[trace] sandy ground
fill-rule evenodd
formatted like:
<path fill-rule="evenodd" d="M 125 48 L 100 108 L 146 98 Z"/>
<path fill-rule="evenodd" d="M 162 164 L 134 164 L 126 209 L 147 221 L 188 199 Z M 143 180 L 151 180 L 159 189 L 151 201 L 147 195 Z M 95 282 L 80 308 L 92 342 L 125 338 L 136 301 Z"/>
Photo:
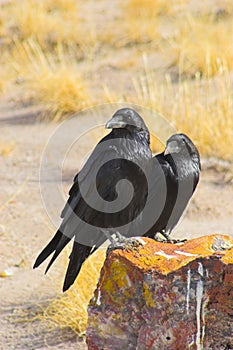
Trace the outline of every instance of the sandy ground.
<path fill-rule="evenodd" d="M 77 338 L 73 331 L 52 329 L 48 323 L 34 320 L 34 316 L 41 313 L 41 308 L 48 303 L 49 299 L 61 293 L 61 283 L 60 270 L 65 268 L 58 262 L 47 276 L 43 276 L 43 268 L 32 270 L 32 265 L 37 254 L 51 236 L 52 225 L 47 215 L 40 196 L 39 173 L 39 165 L 42 152 L 49 138 L 55 129 L 57 125 L 35 121 L 39 109 L 17 109 L 7 101 L 3 101 L 0 105 L 0 125 L 1 131 L 0 148 L 12 146 L 12 151 L 7 155 L 1 155 L 0 190 L 1 195 L 0 206 L 1 217 L 0 228 L 0 271 L 9 268 L 13 271 L 13 276 L 6 278 L 0 278 L 0 350 L 15 349 L 86 349 L 85 344 Z M 198 189 L 184 218 L 174 232 L 174 237 L 193 237 L 217 232 L 227 234 L 233 237 L 232 210 L 233 187 L 232 182 L 232 170 L 228 164 L 213 164 L 206 160 L 203 165 L 203 171 Z M 65 189 L 69 187 L 74 173 L 78 167 L 79 162 L 77 153 L 77 162 L 73 165 L 73 169 L 68 169 L 64 182 Z M 83 147 L 85 151 L 89 151 L 90 145 L 84 142 Z M 30 321 L 25 322 L 25 313 Z"/>
<path fill-rule="evenodd" d="M 1 132 L 0 149 L 7 149 L 10 145 L 14 148 L 8 156 L 0 156 L 1 169 L 0 178 L 1 195 L 0 206 L 1 215 L 0 228 L 1 243 L 0 248 L 0 272 L 10 268 L 13 273 L 13 277 L 5 278 L 0 278 L 0 350 L 17 349 L 85 349 L 85 345 L 70 330 L 59 331 L 51 329 L 50 325 L 37 320 L 25 323 L 25 314 L 29 319 L 41 313 L 41 307 L 47 304 L 49 299 L 60 293 L 59 272 L 57 267 L 49 277 L 44 279 L 43 271 L 32 270 L 32 266 L 36 256 L 49 237 L 51 223 L 50 223 L 40 197 L 39 176 L 39 166 L 41 154 L 49 137 L 56 126 L 40 123 L 34 123 L 37 112 L 31 109 L 29 114 L 26 109 L 14 111 L 9 104 L 1 104 L 0 111 L 0 128 Z"/>

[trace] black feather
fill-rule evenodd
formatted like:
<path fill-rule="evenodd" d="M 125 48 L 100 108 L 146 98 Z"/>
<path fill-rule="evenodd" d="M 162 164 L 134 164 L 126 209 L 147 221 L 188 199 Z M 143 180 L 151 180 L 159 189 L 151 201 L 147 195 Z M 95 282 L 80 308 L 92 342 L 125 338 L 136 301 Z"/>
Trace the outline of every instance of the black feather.
<path fill-rule="evenodd" d="M 37 268 L 51 253 L 55 250 L 62 236 L 62 232 L 58 230 L 52 239 L 48 244 L 42 251 L 37 258 L 34 264 L 33 268 Z"/>
<path fill-rule="evenodd" d="M 57 245 L 56 246 L 54 254 L 51 259 L 45 271 L 46 274 L 53 263 L 60 253 L 69 242 L 70 242 L 71 238 L 64 235 L 62 235 Z"/>
<path fill-rule="evenodd" d="M 71 254 L 69 258 L 70 259 L 69 264 L 67 269 L 63 287 L 63 292 L 64 292 L 73 284 L 75 280 L 78 275 L 83 263 L 88 257 L 92 248 L 78 243 L 74 240 L 73 247 Z"/>

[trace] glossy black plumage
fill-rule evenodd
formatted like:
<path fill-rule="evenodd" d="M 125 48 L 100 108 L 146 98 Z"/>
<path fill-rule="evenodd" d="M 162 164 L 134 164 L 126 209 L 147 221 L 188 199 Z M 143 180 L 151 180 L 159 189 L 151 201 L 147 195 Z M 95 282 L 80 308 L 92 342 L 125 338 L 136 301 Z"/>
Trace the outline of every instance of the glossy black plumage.
<path fill-rule="evenodd" d="M 149 193 L 150 210 L 149 217 L 154 216 L 154 222 L 144 235 L 145 236 L 153 238 L 156 233 L 160 232 L 166 236 L 171 233 L 171 232 L 178 222 L 189 202 L 198 183 L 201 169 L 199 152 L 188 136 L 184 134 L 175 134 L 169 138 L 165 151 L 153 157 L 153 168 L 151 173 L 151 177 Z"/>
<path fill-rule="evenodd" d="M 116 112 L 112 118 L 106 125 L 107 128 L 112 128 L 112 131 L 100 141 L 89 158 L 81 171 L 75 176 L 73 185 L 69 192 L 69 198 L 61 214 L 63 220 L 56 234 L 40 254 L 36 260 L 34 268 L 39 266 L 50 254 L 54 253 L 46 270 L 47 271 L 62 250 L 73 237 L 75 237 L 63 287 L 63 291 L 67 290 L 74 282 L 84 261 L 95 250 L 107 239 L 104 230 L 109 230 L 110 234 L 114 232 L 114 228 L 126 225 L 139 215 L 145 204 L 148 193 L 148 186 L 145 175 L 149 170 L 152 158 L 151 151 L 149 145 L 149 132 L 141 117 L 133 110 L 128 108 L 124 108 Z M 123 200 L 118 203 L 119 208 L 124 208 L 114 213 L 108 212 L 108 208 L 112 202 L 119 198 Z M 125 201 L 130 194 L 129 182 L 118 182 L 122 179 L 128 180 L 134 187 L 133 199 L 128 205 L 124 206 Z M 122 229 L 121 233 L 126 235 L 131 233 L 126 229 Z M 100 196 L 104 201 L 101 207 Z M 99 196 L 96 195 L 95 190 L 96 188 Z M 101 210 L 94 208 L 99 206 Z M 91 201 L 91 205 L 86 202 Z M 99 166 L 103 163 L 103 167 Z"/>

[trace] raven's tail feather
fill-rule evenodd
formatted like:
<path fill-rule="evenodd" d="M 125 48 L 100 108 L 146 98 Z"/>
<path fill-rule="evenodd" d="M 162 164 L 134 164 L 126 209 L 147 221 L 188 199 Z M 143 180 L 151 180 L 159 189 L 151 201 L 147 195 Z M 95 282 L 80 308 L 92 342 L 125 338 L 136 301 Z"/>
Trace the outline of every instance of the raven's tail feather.
<path fill-rule="evenodd" d="M 62 236 L 62 232 L 58 230 L 52 239 L 39 255 L 36 260 L 34 264 L 33 268 L 37 268 L 54 250 L 56 250 L 57 245 L 58 245 L 60 240 Z"/>
<path fill-rule="evenodd" d="M 73 284 L 80 270 L 82 265 L 87 258 L 91 253 L 92 247 L 87 246 L 81 244 L 74 241 L 73 248 L 69 258 L 70 259 L 65 278 L 63 289 L 65 291 Z M 46 269 L 45 274 L 47 272 L 59 254 L 72 238 L 65 235 L 59 230 L 58 230 L 55 235 L 52 239 L 39 255 L 36 260 L 33 268 L 36 268 L 54 252 L 54 253 Z"/>
<path fill-rule="evenodd" d="M 62 235 L 61 239 L 60 240 L 55 248 L 55 251 L 45 271 L 45 273 L 47 273 L 49 269 L 55 260 L 66 245 L 70 242 L 71 238 L 65 235 Z"/>
<path fill-rule="evenodd" d="M 87 246 L 81 244 L 74 241 L 72 251 L 69 258 L 70 259 L 69 264 L 67 269 L 64 283 L 63 288 L 63 292 L 65 292 L 74 282 L 77 276 L 78 275 L 82 265 L 87 258 L 90 254 L 92 247 Z"/>

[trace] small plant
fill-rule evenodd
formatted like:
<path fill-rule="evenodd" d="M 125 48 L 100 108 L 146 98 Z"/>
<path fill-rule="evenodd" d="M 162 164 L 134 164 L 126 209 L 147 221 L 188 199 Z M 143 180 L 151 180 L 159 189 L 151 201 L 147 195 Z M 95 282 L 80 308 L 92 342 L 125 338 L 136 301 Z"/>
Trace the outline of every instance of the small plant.
<path fill-rule="evenodd" d="M 101 248 L 90 257 L 87 260 L 82 267 L 78 277 L 75 282 L 73 287 L 72 287 L 64 294 L 59 298 L 52 301 L 44 311 L 42 318 L 44 320 L 48 320 L 58 327 L 64 328 L 69 327 L 75 331 L 80 336 L 85 333 L 87 322 L 87 308 L 92 297 L 97 284 L 100 273 L 100 270 L 105 259 L 106 251 Z"/>
<path fill-rule="evenodd" d="M 88 91 L 87 85 L 81 76 L 74 56 L 67 57 L 61 45 L 55 53 L 45 54 L 38 42 L 33 40 L 29 40 L 22 43 L 18 41 L 15 45 L 13 57 L 12 64 L 15 70 L 16 77 L 23 81 L 24 87 L 27 92 L 26 98 L 31 98 L 38 103 L 45 105 L 49 115 L 49 118 L 57 121 L 65 117 L 65 115 L 77 112 L 91 105 L 93 101 Z"/>

